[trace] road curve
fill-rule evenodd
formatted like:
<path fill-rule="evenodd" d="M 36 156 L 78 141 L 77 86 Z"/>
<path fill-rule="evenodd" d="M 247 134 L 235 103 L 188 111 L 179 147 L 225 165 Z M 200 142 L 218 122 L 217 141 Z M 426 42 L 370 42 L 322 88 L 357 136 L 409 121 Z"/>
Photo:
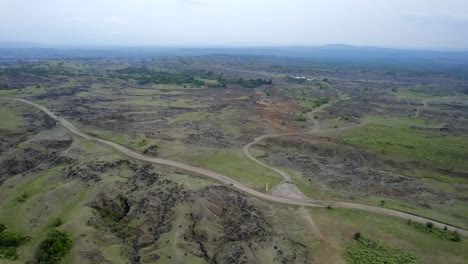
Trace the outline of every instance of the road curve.
<path fill-rule="evenodd" d="M 263 135 L 254 139 L 253 141 L 244 146 L 242 150 L 244 154 L 250 159 L 255 162 L 281 175 L 286 183 L 291 183 L 291 177 L 288 173 L 284 171 L 269 165 L 259 160 L 251 155 L 249 151 L 250 147 L 267 138 L 273 138 L 285 136 L 296 135 L 318 132 L 320 128 L 319 122 L 315 118 L 311 117 L 312 114 L 317 112 L 321 110 L 330 104 L 325 104 L 314 110 L 309 112 L 308 116 L 312 121 L 314 123 L 314 127 L 309 131 L 295 132 L 285 133 L 273 134 L 275 133 Z"/>
<path fill-rule="evenodd" d="M 388 215 L 412 220 L 416 222 L 425 223 L 429 221 L 433 222 L 436 227 L 442 228 L 446 226 L 451 231 L 456 231 L 461 235 L 468 236 L 468 231 L 463 229 L 459 228 L 426 218 L 395 210 L 379 207 L 353 203 L 304 199 L 294 199 L 276 196 L 254 190 L 226 176 L 212 171 L 170 160 L 148 157 L 128 149 L 123 146 L 113 142 L 88 135 L 82 132 L 72 124 L 66 120 L 57 116 L 44 106 L 35 103 L 25 99 L 0 97 L 0 98 L 23 103 L 33 106 L 41 110 L 54 119 L 62 124 L 68 130 L 78 136 L 107 145 L 116 149 L 130 157 L 143 161 L 170 166 L 209 177 L 229 185 L 243 192 L 254 196 L 264 200 L 280 203 L 294 205 L 320 207 L 332 206 L 338 208 L 348 208 L 361 210 Z"/>
<path fill-rule="evenodd" d="M 423 102 L 423 105 L 422 106 L 418 106 L 416 109 L 416 111 L 414 117 L 414 118 L 418 118 L 420 114 L 420 110 L 423 108 L 426 108 L 428 105 L 426 101 L 425 100 L 421 101 Z"/>

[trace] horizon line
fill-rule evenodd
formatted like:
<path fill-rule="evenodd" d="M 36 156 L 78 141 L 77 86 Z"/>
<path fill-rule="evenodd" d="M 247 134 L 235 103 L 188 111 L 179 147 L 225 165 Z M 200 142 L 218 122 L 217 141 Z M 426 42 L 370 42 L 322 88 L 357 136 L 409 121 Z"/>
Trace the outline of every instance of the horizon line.
<path fill-rule="evenodd" d="M 400 50 L 423 51 L 461 51 L 468 52 L 468 47 L 464 48 L 444 47 L 425 47 L 403 46 L 369 45 L 358 45 L 343 43 L 313 44 L 216 44 L 212 45 L 202 44 L 128 44 L 124 45 L 114 44 L 50 44 L 36 42 L 22 41 L 4 41 L 0 40 L 0 48 L 5 49 L 17 49 L 40 48 L 63 49 L 123 49 L 127 48 L 132 49 L 142 48 L 181 49 L 240 49 L 257 48 L 261 49 L 270 48 L 320 48 L 329 47 L 358 48 L 366 48 L 387 49 Z"/>

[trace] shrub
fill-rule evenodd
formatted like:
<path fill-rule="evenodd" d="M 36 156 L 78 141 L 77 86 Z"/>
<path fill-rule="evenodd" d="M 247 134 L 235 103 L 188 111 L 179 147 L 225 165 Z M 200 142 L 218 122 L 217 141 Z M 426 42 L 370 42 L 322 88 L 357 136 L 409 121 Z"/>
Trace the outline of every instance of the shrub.
<path fill-rule="evenodd" d="M 52 227 L 57 227 L 63 224 L 63 222 L 60 217 L 58 217 L 54 219 L 50 225 Z"/>
<path fill-rule="evenodd" d="M 454 231 L 453 236 L 453 238 L 451 240 L 455 242 L 460 242 L 461 240 L 460 236 L 457 231 Z"/>
<path fill-rule="evenodd" d="M 21 196 L 17 197 L 17 201 L 21 203 L 25 202 L 26 201 L 28 197 L 27 194 L 22 194 Z"/>
<path fill-rule="evenodd" d="M 353 237 L 355 240 L 359 240 L 361 237 L 361 233 L 360 232 L 356 232 Z"/>
<path fill-rule="evenodd" d="M 427 223 L 426 221 L 426 227 L 430 229 L 432 229 L 434 225 L 432 222 L 428 221 Z"/>
<path fill-rule="evenodd" d="M 6 225 L 0 224 L 0 258 L 11 259 L 16 259 L 17 257 L 16 249 L 20 246 L 26 243 L 30 238 L 26 236 L 24 236 L 18 233 L 14 232 L 7 231 Z"/>
<path fill-rule="evenodd" d="M 68 253 L 72 245 L 72 240 L 70 236 L 64 232 L 55 229 L 51 229 L 47 235 L 46 239 L 40 243 L 37 255 L 39 263 L 55 263 L 59 261 L 64 256 Z"/>

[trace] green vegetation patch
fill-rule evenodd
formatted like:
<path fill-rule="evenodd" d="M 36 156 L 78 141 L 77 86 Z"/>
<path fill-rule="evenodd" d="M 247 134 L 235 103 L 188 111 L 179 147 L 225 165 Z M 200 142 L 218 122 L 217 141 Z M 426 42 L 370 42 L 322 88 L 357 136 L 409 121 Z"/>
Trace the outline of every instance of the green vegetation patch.
<path fill-rule="evenodd" d="M 355 234 L 355 242 L 349 246 L 345 249 L 344 256 L 348 264 L 373 264 L 377 263 L 398 264 L 405 264 L 418 263 L 418 258 L 412 253 L 405 251 L 401 249 L 389 247 L 385 245 L 381 242 L 370 238 L 358 235 L 357 237 Z"/>
<path fill-rule="evenodd" d="M 236 84 L 246 88 L 255 88 L 264 85 L 271 85 L 273 81 L 262 79 L 249 79 L 245 80 L 242 78 L 228 77 L 221 74 L 215 74 L 209 71 L 202 71 L 184 72 L 182 73 L 158 70 L 158 71 L 144 67 L 126 67 L 128 68 L 120 69 L 115 71 L 116 75 L 115 77 L 126 80 L 132 79 L 136 80 L 139 84 L 188 84 L 197 87 L 205 86 L 212 87 L 226 87 L 227 84 Z"/>
<path fill-rule="evenodd" d="M 27 236 L 24 236 L 18 233 L 10 231 L 8 231 L 6 226 L 2 224 L 0 224 L 0 258 L 7 259 L 11 259 L 13 260 L 18 258 L 17 252 L 17 248 L 29 241 L 31 239 Z"/>
<path fill-rule="evenodd" d="M 394 156 L 404 160 L 418 160 L 425 161 L 440 166 L 451 169 L 460 169 L 464 170 L 468 169 L 466 161 L 468 158 L 468 137 L 464 136 L 449 136 L 437 131 L 428 131 L 420 130 L 408 127 L 402 127 L 380 124 L 370 124 L 365 127 L 354 128 L 349 134 L 339 137 L 343 142 L 361 147 L 369 148 L 382 154 L 386 154 Z"/>
<path fill-rule="evenodd" d="M 26 66 L 22 67 L 13 67 L 5 69 L 4 72 L 7 74 L 15 76 L 22 75 L 36 75 L 45 77 L 49 76 L 60 75 L 71 76 L 75 76 L 74 74 L 66 70 L 61 67 L 55 67 L 35 66 Z"/>
<path fill-rule="evenodd" d="M 432 222 L 428 222 L 424 225 L 425 224 L 418 223 L 410 220 L 409 219 L 408 224 L 418 230 L 425 233 L 430 234 L 440 239 L 448 240 L 456 242 L 460 242 L 461 238 L 459 234 L 455 231 L 456 232 L 452 232 L 448 231 L 446 227 L 442 229 L 435 227 L 433 223 Z"/>
<path fill-rule="evenodd" d="M 180 156 L 181 161 L 187 162 L 194 166 L 208 169 L 228 176 L 246 185 L 258 190 L 264 190 L 267 183 L 272 187 L 278 184 L 282 181 L 282 177 L 278 174 L 260 165 L 249 159 L 240 150 L 227 150 L 219 151 L 215 150 L 211 151 L 207 151 L 192 153 L 187 153 Z"/>
<path fill-rule="evenodd" d="M 259 87 L 265 85 L 271 85 L 272 81 L 271 80 L 261 79 L 248 79 L 246 80 L 242 78 L 223 77 L 219 77 L 218 82 L 224 87 L 228 84 L 236 84 L 241 86 L 245 88 L 254 88 Z"/>
<path fill-rule="evenodd" d="M 104 207 L 101 211 L 100 209 L 99 213 L 103 219 L 106 219 L 111 222 L 119 222 L 126 216 L 128 212 L 130 207 L 129 206 L 127 199 L 123 197 L 118 197 L 120 198 L 116 200 L 116 204 L 112 206 L 111 205 Z"/>
<path fill-rule="evenodd" d="M 189 112 L 182 114 L 177 115 L 173 120 L 174 121 L 200 121 L 205 119 L 210 115 L 206 113 L 199 111 L 192 111 L 194 112 Z"/>
<path fill-rule="evenodd" d="M 206 84 L 204 82 L 196 79 L 192 75 L 183 73 L 177 73 L 165 71 L 156 71 L 148 68 L 140 67 L 128 67 L 124 69 L 116 70 L 115 72 L 118 78 L 126 80 L 133 79 L 137 81 L 141 84 L 151 84 L 149 83 L 158 84 L 190 84 L 198 87 Z"/>
<path fill-rule="evenodd" d="M 38 255 L 38 259 L 40 263 L 56 263 L 62 259 L 70 250 L 72 245 L 73 240 L 67 233 L 54 229 L 53 229 L 48 232 L 46 239 L 41 242 L 39 246 Z"/>
<path fill-rule="evenodd" d="M 323 98 L 319 98 L 315 100 L 314 101 L 314 107 L 320 107 L 320 106 L 328 104 L 330 102 L 330 98 L 325 97 Z"/>
<path fill-rule="evenodd" d="M 20 105 L 15 104 L 11 103 L 3 104 L 5 102 L 9 102 L 5 100 L 0 100 L 1 105 L 0 108 L 1 113 L 0 120 L 0 127 L 3 129 L 13 131 L 20 129 L 21 126 L 25 124 L 25 121 L 22 115 L 23 109 L 25 108 Z"/>
<path fill-rule="evenodd" d="M 148 147 L 157 143 L 157 141 L 148 138 L 141 134 L 124 134 L 119 132 L 108 130 L 86 129 L 85 132 L 91 135 L 117 143 L 128 147 L 134 150 L 142 150 Z"/>

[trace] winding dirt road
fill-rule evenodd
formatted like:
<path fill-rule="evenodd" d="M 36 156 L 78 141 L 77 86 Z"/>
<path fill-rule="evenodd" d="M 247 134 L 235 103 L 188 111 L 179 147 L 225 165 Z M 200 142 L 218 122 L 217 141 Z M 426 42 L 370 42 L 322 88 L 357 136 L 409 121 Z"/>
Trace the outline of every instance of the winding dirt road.
<path fill-rule="evenodd" d="M 426 108 L 428 105 L 426 101 L 425 100 L 421 101 L 423 102 L 423 105 L 416 108 L 416 112 L 415 113 L 414 118 L 418 118 L 420 114 L 420 110 L 423 108 Z"/>
<path fill-rule="evenodd" d="M 269 138 L 273 138 L 294 135 L 298 135 L 317 132 L 320 130 L 320 126 L 319 121 L 314 118 L 310 116 L 315 113 L 322 110 L 322 109 L 330 104 L 325 104 L 312 111 L 308 113 L 308 117 L 311 119 L 314 124 L 314 126 L 311 130 L 299 132 L 284 133 L 274 134 L 274 133 L 263 135 L 254 139 L 253 141 L 244 146 L 242 150 L 244 154 L 250 159 L 255 162 L 281 175 L 284 179 L 284 183 L 291 183 L 291 176 L 286 172 L 275 167 L 269 165 L 263 162 L 252 156 L 249 151 L 250 147 L 256 144 L 265 139 Z"/>
<path fill-rule="evenodd" d="M 294 199 L 276 196 L 257 191 L 246 186 L 228 177 L 212 171 L 174 161 L 163 159 L 148 157 L 140 154 L 111 141 L 93 137 L 82 132 L 72 124 L 66 120 L 57 116 L 44 106 L 35 103 L 25 99 L 11 98 L 0 97 L 0 98 L 27 104 L 40 109 L 52 118 L 59 122 L 67 129 L 74 134 L 83 138 L 95 141 L 107 145 L 116 149 L 128 156 L 142 161 L 170 166 L 209 177 L 231 186 L 243 192 L 268 201 L 293 205 L 321 207 L 331 206 L 338 208 L 349 208 L 361 210 L 388 215 L 403 218 L 422 223 L 429 221 L 433 222 L 435 226 L 442 228 L 445 226 L 452 231 L 456 231 L 461 235 L 468 236 L 468 231 L 426 218 L 399 211 L 378 207 L 360 204 L 344 202 L 325 201 L 308 199 Z"/>

